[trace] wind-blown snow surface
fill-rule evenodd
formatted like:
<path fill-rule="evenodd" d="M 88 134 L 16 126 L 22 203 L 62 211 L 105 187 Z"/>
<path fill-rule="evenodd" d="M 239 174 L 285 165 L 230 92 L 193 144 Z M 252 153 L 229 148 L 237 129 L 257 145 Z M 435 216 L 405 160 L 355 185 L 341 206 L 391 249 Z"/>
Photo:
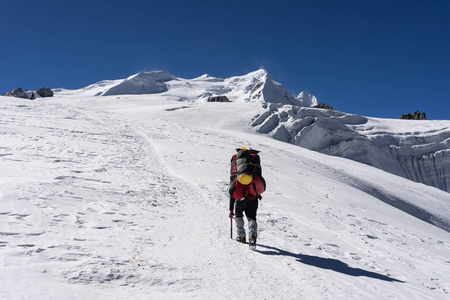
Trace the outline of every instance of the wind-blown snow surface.
<path fill-rule="evenodd" d="M 403 201 L 405 207 L 419 207 L 421 211 L 444 223 L 449 224 L 449 194 L 435 188 L 414 182 L 350 160 L 325 155 L 254 133 L 248 120 L 267 111 L 258 103 L 186 103 L 150 96 L 62 97 L 32 101 L 2 97 L 0 104 L 0 299 L 281 299 L 448 299 L 450 290 L 450 236 L 448 232 L 386 203 L 386 199 Z M 268 188 L 260 204 L 258 216 L 259 230 L 258 248 L 254 252 L 230 239 L 227 187 L 230 157 L 238 146 L 249 146 L 261 150 L 263 172 Z"/>

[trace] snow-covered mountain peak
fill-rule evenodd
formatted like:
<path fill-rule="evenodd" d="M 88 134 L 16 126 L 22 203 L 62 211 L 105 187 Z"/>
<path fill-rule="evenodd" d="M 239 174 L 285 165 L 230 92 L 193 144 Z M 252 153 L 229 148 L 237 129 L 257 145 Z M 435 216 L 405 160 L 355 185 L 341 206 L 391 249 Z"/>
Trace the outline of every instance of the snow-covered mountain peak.
<path fill-rule="evenodd" d="M 245 75 L 239 76 L 230 77 L 224 81 L 226 87 L 229 88 L 235 92 L 240 92 L 246 94 L 251 93 L 260 86 L 264 85 L 266 72 L 262 70 L 257 70 L 259 71 L 252 72 Z"/>
<path fill-rule="evenodd" d="M 193 79 L 194 80 L 207 80 L 212 77 L 210 75 L 205 73 L 205 74 L 202 75 L 198 77 Z"/>
<path fill-rule="evenodd" d="M 161 82 L 164 82 L 177 79 L 177 78 L 170 74 L 169 72 L 161 70 L 157 70 L 159 71 L 146 71 L 140 72 L 127 78 L 126 80 L 133 80 L 147 82 L 149 79 Z"/>
<path fill-rule="evenodd" d="M 301 106 L 310 107 L 314 106 L 318 104 L 318 101 L 316 97 L 304 91 L 302 91 L 296 98 L 301 104 Z"/>
<path fill-rule="evenodd" d="M 150 94 L 161 93 L 167 91 L 168 89 L 165 82 L 177 79 L 169 73 L 165 71 L 153 71 L 151 72 L 141 72 L 135 75 L 129 77 L 122 82 L 108 89 L 100 95 L 105 96 L 110 95 L 133 94 Z"/>
<path fill-rule="evenodd" d="M 176 77 L 165 71 L 161 71 L 141 72 L 120 80 L 106 80 L 95 83 L 78 90 L 73 90 L 57 89 L 56 92 L 63 96 L 101 96 L 149 94 L 161 94 L 166 93 L 167 98 L 185 101 L 205 102 L 212 96 L 224 96 L 232 102 L 247 102 L 276 103 L 300 106 L 309 106 L 317 104 L 317 99 L 313 96 L 306 93 L 301 96 L 296 97 L 288 92 L 282 84 L 274 80 L 272 76 L 264 69 L 260 69 L 244 75 L 224 78 L 211 77 L 208 73 L 193 79 L 184 79 Z"/>
<path fill-rule="evenodd" d="M 260 69 L 249 73 L 246 75 L 243 76 L 248 77 L 252 77 L 256 79 L 261 80 L 265 78 L 273 79 L 272 78 L 272 76 L 264 69 Z"/>
<path fill-rule="evenodd" d="M 204 74 L 196 78 L 187 81 L 197 81 L 214 82 L 223 82 L 223 79 L 211 76 L 212 75 L 206 74 Z"/>
<path fill-rule="evenodd" d="M 274 80 L 272 76 L 264 69 L 261 69 L 242 76 L 237 76 L 226 79 L 225 82 L 226 87 L 232 90 L 236 94 L 241 94 L 240 98 L 247 102 L 277 103 L 293 105 L 301 105 L 301 103 L 292 95 L 288 92 L 282 84 Z"/>

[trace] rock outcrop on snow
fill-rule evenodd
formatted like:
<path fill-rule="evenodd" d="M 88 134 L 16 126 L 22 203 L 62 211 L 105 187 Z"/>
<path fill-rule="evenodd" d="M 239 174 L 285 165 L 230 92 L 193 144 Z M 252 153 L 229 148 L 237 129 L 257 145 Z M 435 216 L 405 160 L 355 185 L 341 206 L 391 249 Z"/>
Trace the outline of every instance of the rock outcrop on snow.
<path fill-rule="evenodd" d="M 6 96 L 20 98 L 29 99 L 28 95 L 26 93 L 22 88 L 19 87 L 11 91 L 7 92 L 3 94 L 2 95 L 2 96 Z"/>
<path fill-rule="evenodd" d="M 400 117 L 400 119 L 419 120 L 427 120 L 426 115 L 424 112 L 415 111 L 413 115 L 408 113 L 409 114 L 402 114 Z"/>
<path fill-rule="evenodd" d="M 44 98 L 45 97 L 53 97 L 54 94 L 52 90 L 49 88 L 43 87 L 45 88 L 41 88 L 36 91 L 36 93 L 40 96 Z"/>
<path fill-rule="evenodd" d="M 334 107 L 327 104 L 323 103 L 320 103 L 314 106 L 312 107 L 314 108 L 325 109 L 336 110 L 333 108 Z"/>
<path fill-rule="evenodd" d="M 208 102 L 232 102 L 225 96 L 211 96 L 208 100 Z"/>
<path fill-rule="evenodd" d="M 402 120 L 390 120 L 391 127 L 384 125 L 382 119 L 373 119 L 332 110 L 321 110 L 271 104 L 267 106 L 267 111 L 256 118 L 252 124 L 258 132 L 272 136 L 276 139 L 327 154 L 347 158 L 373 166 L 394 174 L 450 192 L 450 121 L 435 123 L 431 120 L 425 127 L 423 122 L 413 123 Z"/>
<path fill-rule="evenodd" d="M 7 96 L 26 99 L 35 100 L 33 99 L 44 97 L 53 97 L 53 91 L 49 88 L 44 87 L 36 91 L 29 91 L 27 90 L 25 91 L 20 87 L 16 89 L 8 92 L 2 95 L 3 96 Z"/>

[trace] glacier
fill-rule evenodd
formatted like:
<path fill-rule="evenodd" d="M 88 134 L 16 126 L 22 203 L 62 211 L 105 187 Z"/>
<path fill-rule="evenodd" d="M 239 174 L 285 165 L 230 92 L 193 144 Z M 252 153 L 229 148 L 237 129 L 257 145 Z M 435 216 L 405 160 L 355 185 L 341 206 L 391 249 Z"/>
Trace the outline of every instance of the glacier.
<path fill-rule="evenodd" d="M 305 108 L 275 104 L 268 104 L 266 112 L 255 118 L 252 125 L 258 132 L 269 135 L 278 140 L 290 143 L 326 154 L 343 157 L 367 164 L 414 181 L 433 186 L 450 193 L 450 121 L 433 121 L 391 120 L 354 115 L 332 110 Z"/>

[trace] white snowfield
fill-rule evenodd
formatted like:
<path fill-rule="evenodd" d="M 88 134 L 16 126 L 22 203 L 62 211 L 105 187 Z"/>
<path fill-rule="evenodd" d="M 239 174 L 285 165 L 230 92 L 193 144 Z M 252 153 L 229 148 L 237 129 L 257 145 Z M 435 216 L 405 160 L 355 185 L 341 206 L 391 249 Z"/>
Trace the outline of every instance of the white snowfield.
<path fill-rule="evenodd" d="M 303 91 L 297 97 L 291 94 L 265 70 L 262 69 L 242 76 L 236 76 L 224 79 L 212 77 L 206 74 L 195 79 L 186 79 L 178 78 L 165 71 L 142 72 L 121 80 L 105 80 L 78 90 L 55 89 L 58 96 L 81 96 L 148 95 L 159 96 L 158 99 L 180 100 L 186 102 L 205 103 L 212 96 L 225 96 L 230 101 L 239 103 L 256 102 L 265 104 L 267 109 L 253 121 L 252 126 L 260 133 L 266 134 L 280 140 L 323 153 L 347 158 L 373 166 L 388 172 L 450 192 L 450 121 L 432 121 L 392 120 L 388 122 L 383 119 L 369 118 L 331 110 L 307 109 L 318 104 L 317 98 Z"/>
<path fill-rule="evenodd" d="M 449 214 L 449 198 L 447 193 L 347 160 L 324 155 L 243 131 L 245 121 L 260 108 L 254 104 L 209 103 L 193 106 L 172 102 L 150 102 L 144 98 L 54 99 L 37 102 L 8 98 L 1 100 L 1 199 L 0 239 L 1 267 L 0 294 L 3 299 L 96 299 L 100 298 L 123 299 L 219 298 L 226 299 L 449 299 L 449 233 L 386 204 L 363 190 L 367 188 L 380 191 L 388 197 L 402 198 L 447 221 Z M 243 145 L 260 149 L 268 188 L 260 205 L 258 250 L 254 252 L 230 239 L 227 206 L 228 164 L 234 148 Z"/>
<path fill-rule="evenodd" d="M 326 155 L 258 134 L 252 124 L 267 111 L 259 101 L 237 101 L 233 103 L 180 102 L 178 96 L 163 94 L 92 97 L 103 89 L 91 86 L 91 93 L 59 90 L 55 98 L 44 98 L 34 101 L 0 96 L 0 299 L 326 299 L 450 299 L 450 233 L 445 230 L 450 222 L 450 195 L 444 191 L 400 177 L 352 160 Z M 231 239 L 228 212 L 229 161 L 236 147 L 251 147 L 261 151 L 263 175 L 268 185 L 258 209 L 258 245 L 255 252 Z M 212 85 L 215 79 L 204 75 L 200 81 L 210 80 Z"/>

